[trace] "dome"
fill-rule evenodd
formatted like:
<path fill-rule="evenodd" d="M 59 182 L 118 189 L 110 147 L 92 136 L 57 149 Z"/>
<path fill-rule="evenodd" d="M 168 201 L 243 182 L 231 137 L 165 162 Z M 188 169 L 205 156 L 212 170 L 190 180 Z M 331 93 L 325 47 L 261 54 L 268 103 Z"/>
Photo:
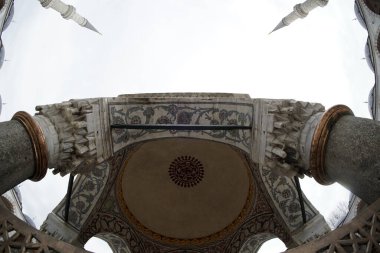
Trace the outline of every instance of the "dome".
<path fill-rule="evenodd" d="M 5 50 L 2 43 L 1 38 L 0 40 L 0 69 L 2 66 L 4 61 L 5 55 Z"/>
<path fill-rule="evenodd" d="M 369 46 L 370 42 L 368 38 L 367 41 L 365 48 L 365 57 L 368 65 L 370 69 L 374 72 L 374 65 L 373 61 L 372 52 L 370 45 Z"/>
<path fill-rule="evenodd" d="M 186 138 L 176 139 L 172 138 L 153 141 L 142 144 L 131 156 L 122 173 L 117 184 L 119 204 L 124 207 L 123 211 L 135 225 L 143 227 L 147 235 L 157 236 L 168 243 L 173 238 L 190 241 L 195 240 L 206 240 L 219 237 L 234 227 L 238 224 L 238 217 L 245 217 L 248 213 L 251 201 L 255 192 L 249 166 L 242 154 L 225 144 L 203 140 Z M 209 199 L 214 200 L 211 206 Z M 162 149 L 164 152 L 155 152 Z"/>
<path fill-rule="evenodd" d="M 0 94 L 0 114 L 1 116 L 2 108 L 2 99 Z"/>
<path fill-rule="evenodd" d="M 12 19 L 14 15 L 14 6 L 13 2 L 11 2 L 11 6 L 7 14 L 4 26 L 3 25 L 3 30 L 7 29 L 7 28 L 11 22 Z"/>
<path fill-rule="evenodd" d="M 357 19 L 360 24 L 361 26 L 362 24 L 362 27 L 366 29 L 366 25 L 361 12 L 360 8 L 357 3 L 356 0 L 354 6 L 354 11 Z"/>
<path fill-rule="evenodd" d="M 374 85 L 369 94 L 368 101 L 368 106 L 370 114 L 373 119 L 375 119 L 375 106 L 374 101 L 375 103 L 375 85 Z"/>
<path fill-rule="evenodd" d="M 22 198 L 20 190 L 18 186 L 17 186 L 13 188 L 16 194 L 21 207 L 22 210 Z"/>
<path fill-rule="evenodd" d="M 26 220 L 27 223 L 33 227 L 36 228 L 36 226 L 34 222 L 28 215 L 24 214 L 24 216 Z"/>
<path fill-rule="evenodd" d="M 364 0 L 364 2 L 370 10 L 379 15 L 380 15 L 380 2 L 377 0 Z"/>

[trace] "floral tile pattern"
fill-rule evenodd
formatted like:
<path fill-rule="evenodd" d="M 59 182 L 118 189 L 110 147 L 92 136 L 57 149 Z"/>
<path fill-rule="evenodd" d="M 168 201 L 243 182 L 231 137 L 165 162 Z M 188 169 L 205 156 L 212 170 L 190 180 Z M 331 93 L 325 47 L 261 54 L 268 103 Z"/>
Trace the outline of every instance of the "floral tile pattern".
<path fill-rule="evenodd" d="M 230 125 L 247 126 L 252 126 L 252 105 L 242 104 L 238 104 L 206 103 L 202 104 L 196 103 L 187 103 L 181 102 L 181 104 L 167 103 L 162 104 L 156 103 L 154 105 L 148 104 L 110 104 L 109 107 L 111 126 L 113 124 L 177 124 L 181 125 L 185 124 L 194 125 L 221 125 L 226 126 Z M 113 129 L 112 134 L 114 153 L 129 144 L 150 139 L 170 137 L 189 137 L 207 139 L 223 142 L 240 147 L 244 150 L 250 151 L 251 141 L 252 140 L 251 131 L 246 129 L 222 130 L 207 130 L 189 131 L 144 129 L 139 130 Z"/>

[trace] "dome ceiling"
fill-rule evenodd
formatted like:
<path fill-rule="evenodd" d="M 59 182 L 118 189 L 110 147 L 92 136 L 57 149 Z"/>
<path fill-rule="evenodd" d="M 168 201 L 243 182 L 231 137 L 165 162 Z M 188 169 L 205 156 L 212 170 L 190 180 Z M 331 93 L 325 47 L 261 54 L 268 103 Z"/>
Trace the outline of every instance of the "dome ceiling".
<path fill-rule="evenodd" d="M 237 225 L 242 218 L 247 214 L 253 194 L 252 177 L 250 170 L 243 156 L 228 145 L 210 141 L 192 139 L 188 138 L 173 138 L 148 142 L 143 144 L 130 156 L 118 178 L 117 190 L 120 205 L 129 219 L 137 226 L 141 227 L 151 235 L 158 235 L 167 239 L 172 238 L 183 240 L 204 239 L 222 235 Z"/>

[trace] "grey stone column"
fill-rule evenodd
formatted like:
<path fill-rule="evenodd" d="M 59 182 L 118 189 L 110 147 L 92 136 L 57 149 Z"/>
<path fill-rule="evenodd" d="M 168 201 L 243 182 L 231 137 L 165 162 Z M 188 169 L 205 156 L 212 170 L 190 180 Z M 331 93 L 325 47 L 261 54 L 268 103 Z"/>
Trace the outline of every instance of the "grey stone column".
<path fill-rule="evenodd" d="M 0 195 L 22 182 L 33 176 L 35 168 L 34 156 L 32 143 L 28 134 L 28 133 L 22 124 L 15 120 L 0 123 Z"/>
<path fill-rule="evenodd" d="M 319 122 L 312 127 L 307 129 L 305 141 L 300 146 L 304 146 L 306 151 L 304 157 L 306 167 L 317 182 L 323 185 L 327 185 L 338 182 L 363 200 L 369 204 L 373 202 L 380 197 L 380 123 L 369 119 L 355 117 L 350 109 L 343 105 L 337 105 L 325 112 L 318 120 Z"/>
<path fill-rule="evenodd" d="M 331 180 L 338 182 L 369 204 L 380 198 L 380 123 L 372 120 L 350 116 L 342 116 L 335 124 L 330 132 L 326 148 L 325 163 L 325 169 L 328 176 Z"/>
<path fill-rule="evenodd" d="M 41 128 L 31 116 L 25 112 L 18 112 L 13 117 L 11 121 L 0 123 L 0 195 L 24 181 L 28 179 L 35 181 L 39 181 L 46 175 L 48 163 L 48 152 L 45 137 Z"/>

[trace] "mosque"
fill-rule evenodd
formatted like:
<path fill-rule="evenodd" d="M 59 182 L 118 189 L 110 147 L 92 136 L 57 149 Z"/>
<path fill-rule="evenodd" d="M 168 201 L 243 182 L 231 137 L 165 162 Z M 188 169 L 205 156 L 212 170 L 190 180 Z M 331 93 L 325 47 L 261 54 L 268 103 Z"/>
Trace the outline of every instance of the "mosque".
<path fill-rule="evenodd" d="M 54 104 L 36 106 L 35 116 L 22 111 L 16 113 L 11 120 L 0 123 L 0 198 L 0 252 L 88 252 L 82 248 L 93 235 L 107 241 L 114 252 L 229 252 L 254 253 L 269 239 L 277 237 L 285 243 L 289 253 L 306 252 L 380 252 L 380 157 L 379 90 L 376 83 L 370 93 L 369 107 L 373 120 L 356 117 L 346 105 L 338 105 L 325 109 L 322 104 L 286 99 L 257 99 L 245 94 L 215 93 L 162 93 L 124 94 L 114 97 L 76 99 Z M 55 174 L 70 175 L 67 195 L 49 215 L 39 230 L 35 228 L 30 219 L 22 213 L 21 197 L 16 186 L 26 180 L 41 181 L 45 176 L 49 167 Z M 334 230 L 330 229 L 324 218 L 302 193 L 298 180 L 307 175 L 323 186 L 338 182 L 353 193 L 348 214 Z M 377 82 L 379 77 L 380 5 L 376 0 L 355 0 L 356 17 L 368 32 L 366 55 Z M 58 0 L 39 0 L 44 8 L 51 8 L 85 28 L 98 32 L 88 20 L 76 13 L 75 8 Z M 282 19 L 272 32 L 278 32 L 298 19 L 306 17 L 312 9 L 327 5 L 326 0 L 309 0 L 295 6 L 293 12 Z M 11 18 L 13 0 L 0 0 L 0 32 Z"/>

